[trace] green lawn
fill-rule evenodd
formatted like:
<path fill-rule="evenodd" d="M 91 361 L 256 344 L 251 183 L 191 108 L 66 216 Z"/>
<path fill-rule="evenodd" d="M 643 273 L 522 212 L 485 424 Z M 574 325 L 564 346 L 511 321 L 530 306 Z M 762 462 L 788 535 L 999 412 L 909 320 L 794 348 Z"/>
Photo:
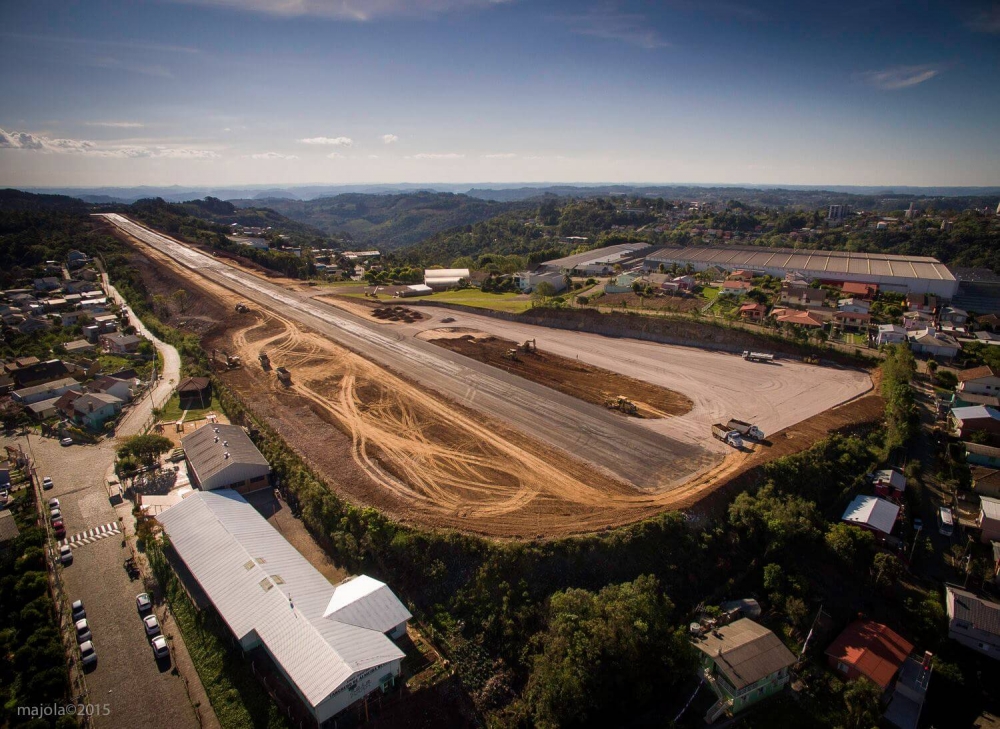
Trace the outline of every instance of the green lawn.
<path fill-rule="evenodd" d="M 163 407 L 160 419 L 164 422 L 175 422 L 180 419 L 183 412 L 180 406 L 178 395 L 175 393 Z M 184 419 L 186 423 L 204 418 L 206 413 L 211 412 L 221 413 L 221 406 L 217 398 L 213 395 L 212 400 L 208 407 L 201 409 L 188 410 L 187 414 Z"/>
<path fill-rule="evenodd" d="M 701 296 L 707 300 L 713 300 L 717 298 L 719 294 L 720 289 L 708 286 L 704 286 L 701 292 Z"/>
<path fill-rule="evenodd" d="M 419 298 L 423 300 L 457 304 L 473 307 L 497 310 L 514 313 L 520 313 L 532 307 L 532 301 L 522 294 L 508 293 L 485 293 L 477 289 L 465 289 L 437 293 Z"/>

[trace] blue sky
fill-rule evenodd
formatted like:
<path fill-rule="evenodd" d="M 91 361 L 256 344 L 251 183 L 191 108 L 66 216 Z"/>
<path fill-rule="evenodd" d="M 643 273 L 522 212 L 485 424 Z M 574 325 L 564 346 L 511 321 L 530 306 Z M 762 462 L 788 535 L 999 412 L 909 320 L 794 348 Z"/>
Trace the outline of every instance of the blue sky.
<path fill-rule="evenodd" d="M 788 0 L 533 1 L 523 0 L 156 0 L 123 2 L 8 2 L 0 38 L 0 184 L 16 186 L 417 182 L 659 182 L 917 185 L 999 185 L 1000 172 L 1000 5 L 987 2 L 846 2 L 811 6 Z"/>

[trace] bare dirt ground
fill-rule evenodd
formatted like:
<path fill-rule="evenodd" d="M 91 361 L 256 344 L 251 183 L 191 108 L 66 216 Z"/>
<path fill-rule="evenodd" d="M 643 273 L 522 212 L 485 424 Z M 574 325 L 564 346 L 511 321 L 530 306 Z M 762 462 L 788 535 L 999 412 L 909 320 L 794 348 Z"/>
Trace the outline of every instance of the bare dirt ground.
<path fill-rule="evenodd" d="M 612 307 L 635 310 L 640 309 L 679 312 L 690 312 L 701 308 L 705 302 L 696 296 L 685 294 L 641 297 L 634 293 L 621 293 L 619 294 L 605 294 L 591 299 L 590 303 L 595 306 L 606 307 Z"/>
<path fill-rule="evenodd" d="M 338 494 L 356 504 L 376 507 L 404 523 L 450 528 L 500 538 L 549 538 L 596 531 L 636 521 L 669 509 L 688 507 L 765 461 L 806 448 L 831 431 L 875 418 L 882 412 L 875 396 L 861 398 L 771 435 L 772 445 L 756 446 L 754 452 L 730 452 L 722 463 L 682 487 L 663 493 L 643 492 L 595 471 L 593 467 L 533 441 L 501 423 L 429 393 L 273 311 L 255 308 L 250 314 L 236 315 L 233 310 L 239 296 L 206 279 L 196 279 L 166 256 L 136 242 L 150 263 L 140 267 L 153 293 L 169 294 L 182 287 L 190 294 L 185 311 L 172 315 L 170 324 L 193 323 L 207 349 L 218 348 L 241 355 L 245 365 L 221 375 L 259 418 L 278 431 Z M 287 366 L 293 375 L 291 385 L 281 386 L 273 373 L 256 364 L 260 350 L 267 350 L 273 367 Z"/>
<path fill-rule="evenodd" d="M 423 332 L 420 336 L 439 345 L 495 367 L 503 369 L 593 404 L 604 405 L 606 401 L 622 395 L 637 405 L 639 418 L 660 418 L 686 414 L 694 407 L 691 399 L 677 392 L 646 382 L 543 351 L 518 352 L 513 360 L 506 355 L 519 345 L 515 342 L 479 333 L 470 333 L 444 328 Z"/>

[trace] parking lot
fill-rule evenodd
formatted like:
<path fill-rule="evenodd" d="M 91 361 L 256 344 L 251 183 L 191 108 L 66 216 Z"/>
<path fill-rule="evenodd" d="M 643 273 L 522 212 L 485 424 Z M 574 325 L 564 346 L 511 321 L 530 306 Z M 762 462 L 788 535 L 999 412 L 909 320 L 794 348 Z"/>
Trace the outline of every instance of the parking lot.
<path fill-rule="evenodd" d="M 36 462 L 38 477 L 51 476 L 55 487 L 43 493 L 46 501 L 54 497 L 59 499 L 68 538 L 85 533 L 73 543 L 73 563 L 62 569 L 62 583 L 69 600 L 83 599 L 98 659 L 96 666 L 86 673 L 87 696 L 81 702 L 108 707 L 99 711 L 94 723 L 100 727 L 198 727 L 199 722 L 185 687 L 185 681 L 173 668 L 173 661 L 158 663 L 153 656 L 135 600 L 137 594 L 146 591 L 141 580 L 130 580 L 122 564 L 131 553 L 123 543 L 123 534 L 99 527 L 118 524 L 119 515 L 108 499 L 104 478 L 114 459 L 114 444 L 103 440 L 99 445 L 61 447 L 56 440 L 32 435 L 25 448 Z M 168 624 L 163 631 L 169 639 L 178 638 Z M 157 614 L 163 618 L 163 606 L 157 606 Z"/>

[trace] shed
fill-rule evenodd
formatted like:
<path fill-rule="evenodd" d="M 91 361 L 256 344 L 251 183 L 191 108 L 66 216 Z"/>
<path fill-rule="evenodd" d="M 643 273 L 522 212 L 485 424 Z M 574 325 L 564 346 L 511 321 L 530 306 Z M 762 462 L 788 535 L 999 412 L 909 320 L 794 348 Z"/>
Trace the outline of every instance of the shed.
<path fill-rule="evenodd" d="M 211 380 L 206 377 L 188 377 L 181 380 L 178 384 L 176 390 L 178 394 L 181 408 L 188 409 L 197 406 L 202 408 L 206 407 L 211 403 L 212 391 Z"/>

